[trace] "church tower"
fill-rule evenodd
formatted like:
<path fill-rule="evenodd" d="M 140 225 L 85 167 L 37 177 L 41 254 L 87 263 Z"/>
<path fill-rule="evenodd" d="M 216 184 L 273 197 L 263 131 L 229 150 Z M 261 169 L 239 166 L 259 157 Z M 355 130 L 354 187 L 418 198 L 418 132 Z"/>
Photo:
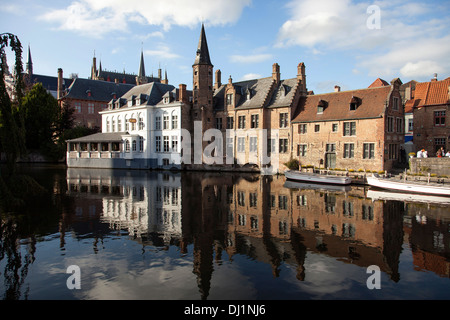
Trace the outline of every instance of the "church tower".
<path fill-rule="evenodd" d="M 148 82 L 145 73 L 145 69 L 143 52 L 142 50 L 141 53 L 140 63 L 138 75 L 136 78 L 136 84 L 139 85 L 144 84 Z"/>
<path fill-rule="evenodd" d="M 203 23 L 195 59 L 193 66 L 193 98 L 192 121 L 202 121 L 202 128 L 203 132 L 208 129 L 214 127 L 213 110 L 213 66 L 210 59 L 204 26 Z"/>
<path fill-rule="evenodd" d="M 33 65 L 32 61 L 31 54 L 30 46 L 28 46 L 28 56 L 26 66 L 26 74 L 31 77 L 33 74 Z"/>

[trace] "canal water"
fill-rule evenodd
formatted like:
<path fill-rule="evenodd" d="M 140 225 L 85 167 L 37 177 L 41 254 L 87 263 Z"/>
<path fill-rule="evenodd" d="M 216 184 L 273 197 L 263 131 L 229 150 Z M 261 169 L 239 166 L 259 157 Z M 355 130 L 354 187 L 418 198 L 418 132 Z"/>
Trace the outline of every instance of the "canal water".
<path fill-rule="evenodd" d="M 257 174 L 196 172 L 129 171 L 96 169 L 71 169 L 49 166 L 21 167 L 23 172 L 34 178 L 49 191 L 31 206 L 13 214 L 2 213 L 1 219 L 0 260 L 0 294 L 2 299 L 57 300 L 248 300 L 321 300 L 362 299 L 366 300 L 393 299 L 450 299 L 450 202 L 424 199 L 403 200 L 400 195 L 383 192 L 362 186 L 333 187 L 286 183 L 284 176 L 262 176 Z"/>

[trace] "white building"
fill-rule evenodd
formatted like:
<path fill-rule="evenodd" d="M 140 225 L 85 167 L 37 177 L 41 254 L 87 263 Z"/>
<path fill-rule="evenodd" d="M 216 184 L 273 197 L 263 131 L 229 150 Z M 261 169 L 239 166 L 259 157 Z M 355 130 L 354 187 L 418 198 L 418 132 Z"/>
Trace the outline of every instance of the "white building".
<path fill-rule="evenodd" d="M 153 82 L 134 87 L 121 97 L 110 101 L 107 110 L 100 112 L 102 119 L 102 133 L 92 135 L 68 141 L 67 163 L 69 167 L 112 168 L 130 168 L 135 169 L 180 167 L 181 161 L 181 111 L 185 104 L 180 98 L 179 89 L 167 84 Z M 180 97 L 187 97 L 184 91 Z"/>

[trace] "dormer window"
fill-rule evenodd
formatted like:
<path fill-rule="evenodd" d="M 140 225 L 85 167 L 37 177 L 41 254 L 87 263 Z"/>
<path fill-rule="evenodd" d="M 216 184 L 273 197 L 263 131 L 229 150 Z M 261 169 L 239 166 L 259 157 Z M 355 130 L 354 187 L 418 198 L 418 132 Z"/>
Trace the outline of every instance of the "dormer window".
<path fill-rule="evenodd" d="M 354 96 L 353 96 L 350 102 L 350 111 L 353 111 L 357 109 L 360 103 L 360 99 Z"/>
<path fill-rule="evenodd" d="M 170 102 L 170 98 L 168 97 L 164 97 L 164 101 L 163 99 L 164 104 L 169 104 Z"/>
<path fill-rule="evenodd" d="M 246 100 L 249 101 L 250 100 L 252 95 L 251 94 L 251 90 L 249 89 L 247 89 L 246 94 Z"/>
<path fill-rule="evenodd" d="M 327 106 L 327 102 L 323 100 L 320 100 L 317 106 L 317 112 L 318 114 L 322 114 L 325 109 Z"/>
<path fill-rule="evenodd" d="M 89 88 L 86 92 L 87 96 L 90 97 L 92 96 L 92 94 L 90 89 Z"/>

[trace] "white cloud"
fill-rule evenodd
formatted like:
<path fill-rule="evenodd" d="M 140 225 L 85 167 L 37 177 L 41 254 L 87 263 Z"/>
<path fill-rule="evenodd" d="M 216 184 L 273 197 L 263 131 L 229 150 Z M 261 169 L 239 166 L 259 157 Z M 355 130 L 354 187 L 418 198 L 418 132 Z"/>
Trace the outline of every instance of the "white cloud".
<path fill-rule="evenodd" d="M 450 70 L 450 63 L 448 59 L 450 52 L 450 24 L 444 13 L 448 12 L 449 8 L 431 3 L 422 3 L 411 1 L 407 3 L 399 0 L 368 2 L 358 2 L 351 0 L 292 0 L 287 6 L 291 17 L 283 24 L 278 33 L 277 46 L 282 48 L 293 46 L 300 46 L 308 48 L 313 52 L 319 51 L 323 53 L 343 53 L 357 61 L 355 67 L 361 72 L 366 72 L 371 76 L 395 77 L 400 76 L 408 78 L 423 77 L 428 77 L 435 72 L 441 72 Z M 373 12 L 366 10 L 374 3 L 379 9 L 379 28 L 370 29 L 367 22 L 372 22 L 374 17 Z"/>
<path fill-rule="evenodd" d="M 160 26 L 167 30 L 173 25 L 192 27 L 196 26 L 201 22 L 210 25 L 224 25 L 236 22 L 241 15 L 244 8 L 250 5 L 251 0 L 196 0 L 192 1 L 178 0 L 152 1 L 130 0 L 78 0 L 71 3 L 68 7 L 61 9 L 54 9 L 39 17 L 43 20 L 56 23 L 59 29 L 73 31 L 94 37 L 100 37 L 104 34 L 117 31 L 128 31 L 128 22 Z"/>
<path fill-rule="evenodd" d="M 231 62 L 236 63 L 246 63 L 244 64 L 251 63 L 257 63 L 262 62 L 268 60 L 272 58 L 272 54 L 257 54 L 253 55 L 234 55 L 230 56 L 230 58 Z"/>
<path fill-rule="evenodd" d="M 262 75 L 254 73 L 250 73 L 246 74 L 242 77 L 240 81 L 244 81 L 249 80 L 258 79 L 263 77 Z"/>
<path fill-rule="evenodd" d="M 173 59 L 181 57 L 177 54 L 176 54 L 171 51 L 170 47 L 164 44 L 158 44 L 154 50 L 144 50 L 144 55 L 149 55 L 154 57 L 158 57 L 164 59 Z"/>

